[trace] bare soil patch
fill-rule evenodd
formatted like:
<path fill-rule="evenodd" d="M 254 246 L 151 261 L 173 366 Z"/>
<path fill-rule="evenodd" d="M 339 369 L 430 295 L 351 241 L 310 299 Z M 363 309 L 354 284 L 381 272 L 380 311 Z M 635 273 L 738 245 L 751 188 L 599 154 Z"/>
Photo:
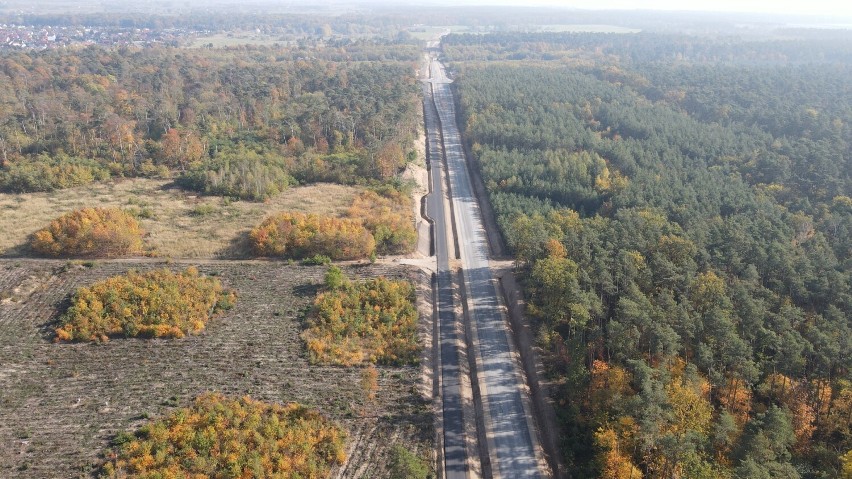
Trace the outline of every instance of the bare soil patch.
<path fill-rule="evenodd" d="M 64 213 L 84 207 L 105 206 L 126 208 L 139 213 L 141 226 L 146 232 L 145 243 L 159 256 L 178 258 L 244 258 L 249 256 L 247 232 L 271 213 L 285 210 L 338 216 L 344 213 L 362 188 L 324 183 L 291 188 L 265 202 L 231 201 L 218 197 L 205 197 L 171 186 L 171 180 L 127 179 L 119 181 L 89 185 L 48 193 L 0 194 L 0 256 L 24 256 L 30 254 L 25 245 L 28 235 L 48 225 L 50 221 Z"/>
<path fill-rule="evenodd" d="M 240 296 L 233 309 L 211 321 L 200 335 L 177 340 L 116 339 L 102 344 L 52 343 L 51 330 L 70 293 L 78 287 L 133 269 L 146 270 L 164 266 L 161 262 L 110 261 L 87 265 L 50 260 L 0 260 L 0 291 L 13 292 L 0 305 L 0 477 L 38 478 L 53 477 L 90 477 L 99 454 L 117 432 L 138 426 L 149 418 L 161 416 L 208 390 L 235 396 L 250 395 L 256 399 L 274 402 L 296 401 L 318 409 L 348 429 L 348 462 L 333 472 L 332 477 L 388 477 L 387 457 L 394 443 L 428 454 L 432 447 L 432 407 L 418 393 L 419 367 L 379 367 L 377 400 L 369 401 L 361 386 L 361 369 L 310 365 L 300 338 L 302 316 L 322 281 L 326 268 L 289 265 L 278 262 L 203 261 L 197 268 L 203 273 L 219 276 L 224 286 L 236 289 Z M 412 267 L 378 265 L 346 266 L 345 273 L 354 279 L 383 275 L 420 281 L 422 274 Z"/>

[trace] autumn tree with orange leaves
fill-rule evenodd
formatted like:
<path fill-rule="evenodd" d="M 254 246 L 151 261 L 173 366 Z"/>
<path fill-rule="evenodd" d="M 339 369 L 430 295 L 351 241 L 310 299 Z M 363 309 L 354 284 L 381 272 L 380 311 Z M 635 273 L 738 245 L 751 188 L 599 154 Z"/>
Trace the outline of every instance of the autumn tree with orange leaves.
<path fill-rule="evenodd" d="M 415 248 L 417 240 L 417 234 L 415 230 L 410 196 L 406 192 L 387 187 L 377 191 L 367 190 L 356 196 L 347 213 L 348 217 L 359 220 L 373 235 L 375 239 L 377 252 L 381 254 L 402 254 L 410 252 Z"/>

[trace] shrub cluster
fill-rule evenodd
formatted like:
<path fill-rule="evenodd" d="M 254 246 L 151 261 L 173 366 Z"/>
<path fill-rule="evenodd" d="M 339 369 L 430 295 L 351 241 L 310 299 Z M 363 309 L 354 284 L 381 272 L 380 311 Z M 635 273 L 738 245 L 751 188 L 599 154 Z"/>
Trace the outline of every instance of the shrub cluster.
<path fill-rule="evenodd" d="M 106 341 L 111 337 L 167 337 L 180 338 L 187 334 L 201 332 L 213 314 L 232 305 L 235 298 L 234 292 L 224 290 L 217 279 L 199 275 L 195 268 L 191 267 L 178 274 L 165 268 L 144 273 L 133 271 L 98 282 L 88 287 L 79 288 L 73 296 L 70 307 L 60 319 L 61 326 L 56 329 L 57 340 Z"/>
<path fill-rule="evenodd" d="M 391 450 L 389 465 L 390 471 L 390 479 L 429 479 L 433 477 L 433 471 L 428 460 L 416 453 L 411 451 L 404 446 L 397 444 Z"/>
<path fill-rule="evenodd" d="M 182 187 L 211 195 L 219 195 L 255 201 L 261 201 L 281 193 L 296 181 L 287 172 L 284 158 L 272 153 L 260 153 L 244 148 L 231 152 L 223 153 L 215 159 L 200 164 L 180 177 L 177 182 Z"/>
<path fill-rule="evenodd" d="M 58 155 L 54 157 L 41 155 L 35 158 L 11 162 L 0 169 L 0 192 L 18 193 L 31 192 L 46 192 L 88 184 L 97 181 L 109 180 L 110 172 L 95 161 Z"/>
<path fill-rule="evenodd" d="M 191 407 L 180 409 L 164 419 L 144 425 L 135 435 L 120 434 L 102 469 L 102 477 L 109 478 L 221 477 L 288 478 L 327 478 L 331 465 L 342 463 L 345 459 L 344 443 L 345 432 L 315 411 L 294 403 L 283 405 L 265 403 L 248 398 L 230 399 L 218 394 L 205 394 L 196 399 Z"/>
<path fill-rule="evenodd" d="M 351 151 L 343 151 L 329 154 L 313 153 L 302 154 L 293 160 L 291 173 L 295 178 L 304 183 L 325 182 L 348 184 L 354 184 L 363 183 L 365 179 L 375 178 L 373 163 L 368 155 L 363 152 Z"/>
<path fill-rule="evenodd" d="M 253 251 L 260 256 L 270 256 L 294 258 L 304 258 L 316 255 L 324 255 L 334 260 L 351 260 L 369 257 L 375 251 L 375 241 L 371 233 L 357 220 L 291 212 L 282 212 L 265 219 L 262 223 L 251 231 L 250 235 Z"/>
<path fill-rule="evenodd" d="M 332 268 L 326 282 L 329 289 L 316 297 L 313 310 L 307 322 L 307 329 L 301 333 L 313 362 L 337 364 L 349 366 L 366 362 L 388 364 L 415 363 L 418 348 L 416 334 L 417 311 L 414 305 L 414 289 L 410 282 L 390 280 L 382 277 L 354 283 L 345 280 L 336 268 Z"/>
<path fill-rule="evenodd" d="M 143 233 L 136 219 L 128 212 L 115 208 L 84 208 L 66 214 L 56 219 L 47 227 L 34 233 L 30 239 L 30 246 L 36 253 L 49 256 L 101 257 L 114 257 L 141 253 L 143 246 L 142 238 Z"/>
<path fill-rule="evenodd" d="M 404 254 L 412 251 L 416 245 L 417 236 L 412 219 L 410 197 L 403 192 L 390 188 L 385 188 L 378 192 L 369 190 L 362 193 L 355 198 L 348 212 L 349 217 L 360 219 L 365 227 L 372 233 L 376 242 L 376 250 L 382 254 Z"/>

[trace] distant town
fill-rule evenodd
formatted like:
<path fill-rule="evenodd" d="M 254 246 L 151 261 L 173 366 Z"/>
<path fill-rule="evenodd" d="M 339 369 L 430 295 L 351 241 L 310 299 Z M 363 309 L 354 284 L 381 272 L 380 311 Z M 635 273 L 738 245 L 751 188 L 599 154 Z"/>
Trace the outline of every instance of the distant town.
<path fill-rule="evenodd" d="M 96 45 L 107 46 L 163 44 L 176 46 L 179 40 L 188 36 L 206 32 L 201 32 L 178 28 L 170 29 L 130 28 L 107 27 L 63 26 L 33 26 L 9 24 L 0 24 L 0 49 L 34 49 L 38 50 L 68 47 L 78 45 Z"/>

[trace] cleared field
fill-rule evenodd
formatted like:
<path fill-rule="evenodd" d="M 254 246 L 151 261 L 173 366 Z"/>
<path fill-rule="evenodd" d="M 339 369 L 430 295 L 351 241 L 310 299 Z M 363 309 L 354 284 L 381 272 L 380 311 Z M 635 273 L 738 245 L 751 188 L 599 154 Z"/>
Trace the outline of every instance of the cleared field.
<path fill-rule="evenodd" d="M 288 45 L 294 42 L 285 38 L 251 32 L 237 32 L 233 33 L 220 33 L 207 36 L 202 36 L 195 38 L 189 46 L 191 48 L 199 48 L 212 46 L 212 48 L 232 47 L 246 45 L 266 46 L 279 45 Z"/>
<path fill-rule="evenodd" d="M 90 185 L 48 193 L 0 194 L 0 256 L 20 256 L 28 254 L 26 243 L 28 235 L 48 225 L 52 219 L 74 209 L 92 206 L 115 206 L 129 209 L 140 213 L 140 222 L 146 233 L 145 241 L 157 256 L 180 258 L 244 258 L 248 256 L 247 232 L 270 213 L 285 210 L 334 215 L 344 213 L 361 188 L 332 184 L 316 184 L 291 188 L 263 203 L 226 200 L 220 197 L 203 197 L 172 186 L 169 180 L 127 179 L 120 181 Z"/>
<path fill-rule="evenodd" d="M 409 30 L 409 32 L 414 38 L 425 41 L 434 40 L 439 37 L 443 33 L 449 31 L 453 33 L 467 33 L 471 31 L 471 27 L 462 25 L 438 26 L 424 26 L 416 27 Z"/>
<path fill-rule="evenodd" d="M 536 30 L 544 32 L 575 32 L 598 33 L 638 33 L 642 30 L 615 25 L 595 24 L 553 24 L 551 25 L 542 25 Z"/>
<path fill-rule="evenodd" d="M 232 396 L 250 395 L 259 400 L 279 402 L 296 401 L 319 409 L 349 430 L 348 462 L 332 473 L 332 477 L 387 477 L 387 456 L 396 443 L 415 451 L 432 451 L 432 407 L 421 399 L 417 387 L 421 369 L 417 367 L 380 367 L 376 400 L 370 402 L 361 385 L 361 369 L 311 366 L 299 336 L 303 311 L 310 305 L 326 268 L 287 265 L 279 262 L 206 261 L 198 265 L 200 272 L 218 275 L 224 286 L 237 289 L 239 296 L 234 308 L 210 322 L 202 334 L 179 340 L 155 340 L 117 339 L 101 344 L 52 343 L 51 329 L 69 294 L 80 286 L 132 269 L 146 270 L 163 266 L 163 262 L 97 262 L 88 266 L 51 260 L 0 260 L 0 325 L 0 477 L 40 478 L 53 477 L 89 477 L 99 454 L 117 432 L 142 424 L 148 417 L 157 417 L 207 391 L 219 391 Z M 379 275 L 420 281 L 420 273 L 413 269 L 387 265 L 345 267 L 344 272 L 353 279 Z M 172 264 L 172 269 L 184 268 L 186 264 Z"/>

